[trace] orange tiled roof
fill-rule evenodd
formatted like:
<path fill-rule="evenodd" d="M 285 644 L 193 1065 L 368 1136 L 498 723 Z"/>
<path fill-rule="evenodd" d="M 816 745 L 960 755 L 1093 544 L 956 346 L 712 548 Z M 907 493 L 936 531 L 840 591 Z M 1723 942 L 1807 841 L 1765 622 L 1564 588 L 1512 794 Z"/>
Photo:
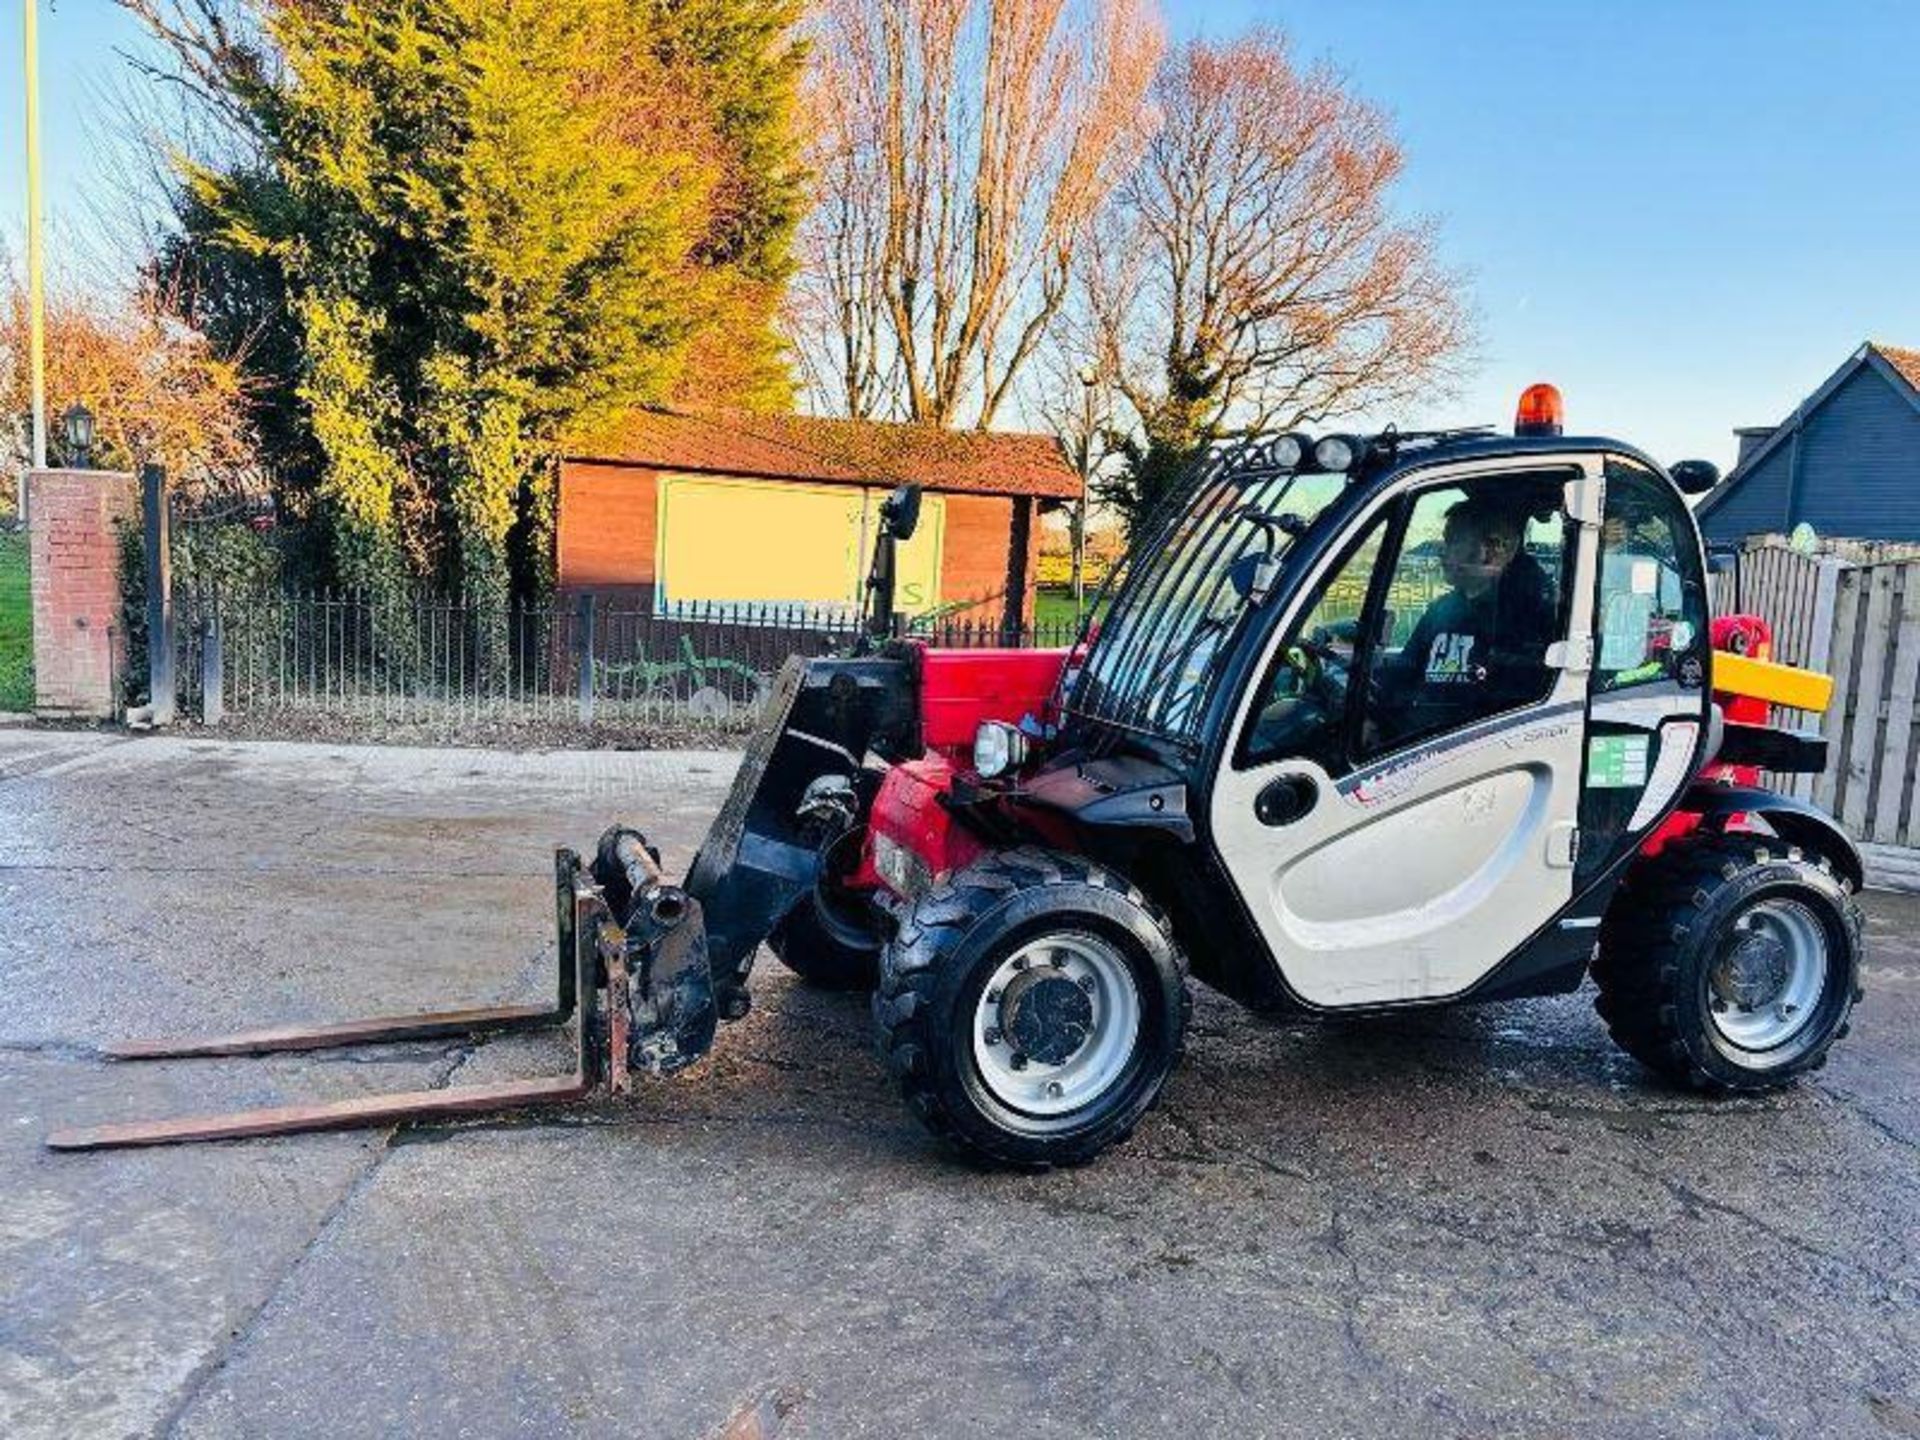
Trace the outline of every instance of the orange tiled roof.
<path fill-rule="evenodd" d="M 1906 379 L 1916 390 L 1920 390 L 1920 351 L 1873 342 L 1868 345 Z"/>
<path fill-rule="evenodd" d="M 1080 496 L 1081 484 L 1052 437 L 1028 433 L 943 430 L 934 426 L 736 412 L 687 413 L 663 410 L 635 410 L 588 441 L 568 448 L 571 458 L 624 462 L 661 468 L 885 486 L 915 481 L 931 490 L 1071 499 Z"/>

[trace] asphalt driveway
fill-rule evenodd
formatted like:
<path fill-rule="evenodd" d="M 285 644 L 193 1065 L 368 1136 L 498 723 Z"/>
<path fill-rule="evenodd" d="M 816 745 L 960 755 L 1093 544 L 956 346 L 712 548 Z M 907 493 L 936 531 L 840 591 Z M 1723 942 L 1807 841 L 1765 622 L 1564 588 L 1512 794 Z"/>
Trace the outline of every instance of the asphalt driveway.
<path fill-rule="evenodd" d="M 1386 1022 L 1271 1027 L 1203 992 L 1188 1061 L 1134 1142 L 1089 1168 L 1039 1177 L 986 1175 L 952 1164 L 902 1112 L 868 1047 L 864 1001 L 806 991 L 763 957 L 755 1010 L 700 1067 L 629 1102 L 548 1117 L 94 1155 L 51 1155 L 39 1143 L 49 1126 L 543 1073 L 565 1063 L 555 1036 L 248 1060 L 112 1066 L 96 1050 L 106 1039 L 542 996 L 550 981 L 550 849 L 630 818 L 683 866 L 723 795 L 734 757 L 720 752 L 530 755 L 238 743 L 0 729 L 0 1435 L 949 1435 L 1920 1435 L 1920 899 L 1869 895 L 1872 963 L 1854 1033 L 1816 1080 L 1769 1100 L 1714 1104 L 1660 1087 L 1612 1049 L 1585 995 Z"/>

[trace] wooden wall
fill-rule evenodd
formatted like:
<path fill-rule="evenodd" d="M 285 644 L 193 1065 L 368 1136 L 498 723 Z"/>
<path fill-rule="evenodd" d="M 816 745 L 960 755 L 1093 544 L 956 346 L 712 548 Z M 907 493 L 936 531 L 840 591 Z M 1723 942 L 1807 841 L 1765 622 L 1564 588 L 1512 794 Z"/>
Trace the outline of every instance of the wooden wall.
<path fill-rule="evenodd" d="M 1829 742 L 1828 767 L 1822 776 L 1776 776 L 1775 787 L 1809 800 L 1835 816 L 1859 840 L 1903 848 L 1920 842 L 1920 804 L 1916 803 L 1915 776 L 1920 764 L 1920 558 L 1856 565 L 1835 552 L 1804 556 L 1771 538 L 1751 546 L 1740 556 L 1739 608 L 1766 618 L 1776 631 L 1775 659 L 1830 674 L 1835 682 L 1833 702 L 1823 717 L 1782 710 L 1775 723 L 1822 730 Z M 1714 576 L 1715 613 L 1731 613 L 1737 604 L 1731 573 Z"/>
<path fill-rule="evenodd" d="M 657 474 L 649 468 L 566 460 L 560 470 L 556 543 L 556 578 L 560 590 L 592 590 L 651 589 L 656 573 Z"/>
<path fill-rule="evenodd" d="M 656 574 L 657 472 L 647 467 L 568 460 L 560 468 L 555 572 L 560 591 L 652 589 Z M 1003 613 L 1013 502 L 1007 497 L 946 494 L 941 601 L 979 600 L 954 618 L 964 621 L 998 623 Z M 1027 568 L 1029 583 L 1037 571 L 1040 525 L 1032 525 Z M 1023 606 L 1023 618 L 1031 623 L 1034 604 L 1030 585 Z"/>

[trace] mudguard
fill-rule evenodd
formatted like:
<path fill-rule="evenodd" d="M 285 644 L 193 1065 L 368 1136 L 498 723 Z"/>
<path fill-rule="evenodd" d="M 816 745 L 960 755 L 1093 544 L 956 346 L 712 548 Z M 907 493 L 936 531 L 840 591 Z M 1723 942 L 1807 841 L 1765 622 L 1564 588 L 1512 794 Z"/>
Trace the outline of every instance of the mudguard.
<path fill-rule="evenodd" d="M 1858 890 L 1864 882 L 1864 862 L 1854 842 L 1833 818 L 1808 802 L 1758 787 L 1706 782 L 1690 786 L 1677 812 L 1699 816 L 1703 828 L 1723 832 L 1736 816 L 1756 815 L 1782 839 L 1828 858 L 1838 875 Z"/>

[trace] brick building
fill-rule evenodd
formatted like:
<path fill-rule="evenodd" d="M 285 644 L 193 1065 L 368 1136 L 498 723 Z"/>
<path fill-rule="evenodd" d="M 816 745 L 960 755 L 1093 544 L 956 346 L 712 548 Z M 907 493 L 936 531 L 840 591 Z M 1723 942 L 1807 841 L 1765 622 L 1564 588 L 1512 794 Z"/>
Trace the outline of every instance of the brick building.
<path fill-rule="evenodd" d="M 1042 435 L 947 431 L 924 426 L 729 412 L 697 414 L 652 410 L 635 412 L 560 462 L 555 571 L 562 592 L 592 591 L 642 599 L 656 614 L 688 614 L 710 604 L 766 603 L 801 607 L 813 614 L 841 618 L 858 613 L 880 502 L 899 483 L 918 483 L 924 494 L 919 530 L 900 552 L 898 606 L 911 616 L 938 609 L 975 622 L 1030 621 L 1039 536 L 1037 510 L 1079 499 L 1082 486 L 1054 440 Z"/>

